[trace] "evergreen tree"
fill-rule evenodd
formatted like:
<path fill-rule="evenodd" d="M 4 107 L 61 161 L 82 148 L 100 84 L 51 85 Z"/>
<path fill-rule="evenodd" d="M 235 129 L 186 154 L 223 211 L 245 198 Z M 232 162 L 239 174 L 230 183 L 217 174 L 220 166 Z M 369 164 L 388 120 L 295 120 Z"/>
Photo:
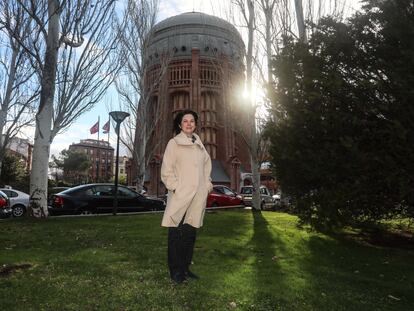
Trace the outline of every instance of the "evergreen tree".
<path fill-rule="evenodd" d="M 78 151 L 68 150 L 65 149 L 60 152 L 60 156 L 57 158 L 53 157 L 53 161 L 52 162 L 53 166 L 64 171 L 64 180 L 69 183 L 76 184 L 86 182 L 87 178 L 88 171 L 91 165 L 91 162 L 87 154 Z"/>
<path fill-rule="evenodd" d="M 0 183 L 3 185 L 9 185 L 19 190 L 24 191 L 28 191 L 28 173 L 25 166 L 24 160 L 19 157 L 14 155 L 7 151 L 2 161 L 1 179 Z"/>
<path fill-rule="evenodd" d="M 272 143 L 271 153 L 276 174 L 284 192 L 296 199 L 296 207 L 302 221 L 323 226 L 342 225 L 353 221 L 376 220 L 403 214 L 414 217 L 414 195 L 412 190 L 414 185 L 414 100 L 414 6 L 412 0 L 390 1 L 373 1 L 367 1 L 363 13 L 358 13 L 346 22 L 341 22 L 329 17 L 322 19 L 307 44 L 286 40 L 283 52 L 273 60 L 273 68 L 278 77 L 274 90 L 271 90 L 272 110 L 267 131 Z"/>

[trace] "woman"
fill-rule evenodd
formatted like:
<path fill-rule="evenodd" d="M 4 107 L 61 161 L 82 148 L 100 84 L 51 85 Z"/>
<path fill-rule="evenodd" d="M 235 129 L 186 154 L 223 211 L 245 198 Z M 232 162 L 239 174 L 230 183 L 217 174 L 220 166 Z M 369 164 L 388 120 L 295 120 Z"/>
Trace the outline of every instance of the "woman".
<path fill-rule="evenodd" d="M 177 283 L 181 283 L 188 278 L 199 279 L 196 275 L 189 270 L 192 258 L 196 235 L 196 228 L 202 227 L 207 197 L 213 187 L 210 176 L 212 167 L 210 158 L 198 135 L 194 133 L 197 125 L 198 117 L 197 113 L 191 110 L 186 110 L 177 114 L 174 120 L 174 128 L 176 136 L 168 142 L 164 155 L 161 170 L 161 178 L 168 191 L 167 203 L 162 222 L 162 226 L 169 227 L 168 236 L 168 263 L 171 279 Z"/>

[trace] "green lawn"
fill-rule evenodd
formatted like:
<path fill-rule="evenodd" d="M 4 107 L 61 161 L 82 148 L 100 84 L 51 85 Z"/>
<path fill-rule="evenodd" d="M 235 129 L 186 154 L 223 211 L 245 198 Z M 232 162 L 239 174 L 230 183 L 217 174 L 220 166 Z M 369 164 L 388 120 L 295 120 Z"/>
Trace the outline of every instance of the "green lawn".
<path fill-rule="evenodd" d="M 296 227 L 296 217 L 286 214 L 272 212 L 254 213 L 242 211 L 224 211 L 206 214 L 205 225 L 198 233 L 192 270 L 202 279 L 179 285 L 173 285 L 169 279 L 166 264 L 166 244 L 167 230 L 160 227 L 161 214 L 153 214 L 110 217 L 57 218 L 39 221 L 29 219 L 17 220 L 4 220 L 0 222 L 0 263 L 3 267 L 0 276 L 0 310 L 240 310 L 414 310 L 414 250 L 374 246 L 351 239 L 335 238 Z M 19 265 L 30 264 L 10 271 L 10 265 Z"/>

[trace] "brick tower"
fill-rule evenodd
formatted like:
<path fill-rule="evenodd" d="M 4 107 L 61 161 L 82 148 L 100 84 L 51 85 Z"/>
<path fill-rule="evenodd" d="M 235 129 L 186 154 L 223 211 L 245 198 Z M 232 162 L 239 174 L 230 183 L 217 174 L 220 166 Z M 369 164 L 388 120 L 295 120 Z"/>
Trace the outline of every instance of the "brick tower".
<path fill-rule="evenodd" d="M 160 165 L 165 147 L 169 139 L 173 137 L 172 124 L 175 113 L 185 109 L 191 109 L 197 112 L 200 118 L 197 131 L 211 157 L 213 165 L 212 179 L 214 184 L 225 184 L 237 191 L 239 190 L 241 173 L 250 171 L 250 160 L 247 147 L 238 133 L 237 123 L 247 120 L 245 113 L 237 99 L 244 79 L 243 57 L 244 53 L 244 44 L 240 35 L 233 25 L 217 17 L 197 12 L 190 12 L 171 17 L 158 23 L 150 33 L 144 59 L 146 71 L 145 80 L 147 96 L 161 120 L 151 140 L 154 151 L 151 155 L 150 165 L 147 170 L 145 184 L 151 194 L 163 194 L 165 189 L 160 180 Z M 154 115 L 145 121 L 152 122 Z"/>

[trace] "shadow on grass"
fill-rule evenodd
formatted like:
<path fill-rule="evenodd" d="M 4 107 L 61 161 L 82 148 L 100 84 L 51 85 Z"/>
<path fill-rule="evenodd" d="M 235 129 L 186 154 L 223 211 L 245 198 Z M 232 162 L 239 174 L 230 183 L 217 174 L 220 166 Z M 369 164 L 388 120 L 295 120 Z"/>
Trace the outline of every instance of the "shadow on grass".
<path fill-rule="evenodd" d="M 414 251 L 414 236 L 412 232 L 400 230 L 396 231 L 391 231 L 388 227 L 382 228 L 384 227 L 365 227 L 357 228 L 350 230 L 344 230 L 340 232 L 328 234 L 329 235 L 343 241 L 350 240 L 355 241 L 360 244 L 374 247 L 383 248 L 404 249 Z"/>
<path fill-rule="evenodd" d="M 253 219 L 253 235 L 250 243 L 255 256 L 255 261 L 253 265 L 254 269 L 254 277 L 256 290 L 254 300 L 255 305 L 250 308 L 256 310 L 282 310 L 288 307 L 288 300 L 283 296 L 287 286 L 284 273 L 279 262 L 282 253 L 286 253 L 286 248 L 284 242 L 273 232 L 269 229 L 270 225 L 264 217 L 261 211 L 252 211 Z M 260 306 L 259 309 L 254 306 Z"/>
<path fill-rule="evenodd" d="M 414 310 L 414 285 L 412 281 L 414 277 L 414 271 L 412 267 L 414 260 L 414 253 L 409 256 L 413 259 L 407 263 L 407 251 L 374 247 L 370 245 L 362 245 L 354 241 L 337 236 L 311 235 L 301 246 L 306 256 L 301 257 L 299 264 L 306 278 L 307 284 L 305 295 L 309 296 L 309 304 L 326 306 L 323 310 L 332 310 L 333 306 L 337 310 Z"/>
<path fill-rule="evenodd" d="M 162 236 L 158 243 L 162 243 L 162 257 L 157 259 L 157 265 L 161 270 L 160 277 L 168 279 L 159 283 L 163 288 L 162 294 L 151 298 L 159 300 L 159 304 L 156 309 L 161 310 L 217 310 L 217 306 L 221 306 L 219 310 L 226 310 L 232 301 L 237 301 L 237 305 L 240 306 L 241 288 L 240 284 L 247 284 L 244 271 L 244 265 L 249 259 L 246 249 L 246 244 L 249 240 L 247 230 L 251 230 L 250 219 L 244 210 L 229 211 L 223 210 L 206 214 L 203 227 L 198 230 L 193 259 L 193 265 L 189 268 L 201 278 L 196 281 L 190 280 L 184 284 L 175 285 L 169 280 L 167 268 L 167 241 L 166 236 L 167 230 L 162 229 Z"/>
<path fill-rule="evenodd" d="M 205 226 L 198 230 L 194 254 L 195 269 L 205 266 L 209 269 L 205 273 L 211 271 L 220 275 L 230 274 L 232 270 L 237 269 L 241 261 L 243 262 L 246 258 L 244 253 L 245 245 L 246 228 L 248 227 L 248 220 L 244 217 L 245 211 L 230 212 L 224 211 L 220 211 L 207 214 Z M 221 226 L 209 225 L 218 221 L 219 221 Z M 212 265 L 212 263 L 216 263 L 219 259 L 221 266 Z"/>

